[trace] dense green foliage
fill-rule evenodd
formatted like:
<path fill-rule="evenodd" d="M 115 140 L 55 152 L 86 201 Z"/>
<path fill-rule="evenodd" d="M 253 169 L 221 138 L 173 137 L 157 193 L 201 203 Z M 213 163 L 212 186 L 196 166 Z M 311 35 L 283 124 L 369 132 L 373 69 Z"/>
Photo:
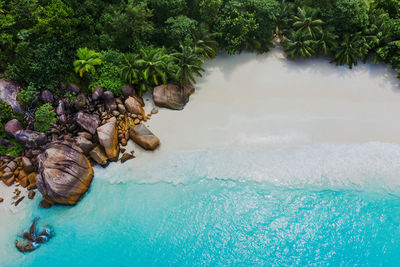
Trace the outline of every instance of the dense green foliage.
<path fill-rule="evenodd" d="M 39 96 L 39 92 L 32 84 L 27 87 L 22 89 L 18 95 L 17 94 L 17 99 L 22 106 L 26 109 L 28 109 L 36 104 L 36 102 Z"/>
<path fill-rule="evenodd" d="M 102 86 L 118 95 L 121 88 L 128 83 L 135 85 L 138 91 L 150 90 L 153 86 L 176 78 L 178 68 L 167 69 L 164 65 L 161 71 L 139 65 L 132 65 L 143 60 L 149 62 L 148 55 L 143 50 L 162 52 L 169 55 L 179 52 L 181 44 L 191 48 L 192 52 L 199 56 L 198 60 L 213 57 L 218 47 L 230 54 L 238 53 L 244 50 L 262 52 L 268 51 L 274 38 L 278 35 L 289 57 L 297 59 L 320 55 L 328 56 L 337 64 L 346 64 L 350 67 L 368 59 L 388 63 L 395 69 L 399 68 L 400 12 L 400 4 L 398 0 L 192 0 L 115 0 L 111 1 L 43 0 L 0 0 L 0 70 L 6 71 L 10 78 L 24 85 L 32 83 L 40 90 L 47 88 L 51 90 L 60 83 L 71 81 L 72 62 L 81 79 L 81 86 L 86 87 Z M 104 60 L 105 55 L 112 50 L 118 60 Z M 201 54 L 197 53 L 204 43 L 206 47 Z"/>
<path fill-rule="evenodd" d="M 35 130 L 41 132 L 45 132 L 49 130 L 52 123 L 56 123 L 57 122 L 56 115 L 51 104 L 50 103 L 46 103 L 39 107 L 36 111 L 34 117 L 35 122 L 34 123 Z"/>

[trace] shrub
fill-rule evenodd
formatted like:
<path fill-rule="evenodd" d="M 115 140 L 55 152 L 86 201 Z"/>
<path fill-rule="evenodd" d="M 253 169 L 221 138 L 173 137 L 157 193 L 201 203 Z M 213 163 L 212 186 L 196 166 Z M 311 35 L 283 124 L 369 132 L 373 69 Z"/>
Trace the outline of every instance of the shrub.
<path fill-rule="evenodd" d="M 56 115 L 50 103 L 46 103 L 38 108 L 35 113 L 34 120 L 35 120 L 34 125 L 36 131 L 43 132 L 50 130 L 50 125 L 57 122 Z"/>
<path fill-rule="evenodd" d="M 9 120 L 13 119 L 15 116 L 13 112 L 12 108 L 5 100 L 1 99 L 0 100 L 0 122 L 6 123 Z"/>
<path fill-rule="evenodd" d="M 21 90 L 19 94 L 18 92 L 17 99 L 20 103 L 23 106 L 27 109 L 33 105 L 36 101 L 37 100 L 39 95 L 39 92 L 32 84 L 27 87 Z"/>
<path fill-rule="evenodd" d="M 121 89 L 127 84 L 121 79 L 122 73 L 122 67 L 121 65 L 124 59 L 123 54 L 117 51 L 113 50 L 108 50 L 100 52 L 100 57 L 102 61 L 102 65 L 100 66 L 95 74 L 91 76 L 90 81 L 89 88 L 92 89 L 98 86 L 103 87 L 105 91 L 111 91 L 117 96 L 121 96 L 122 92 Z"/>

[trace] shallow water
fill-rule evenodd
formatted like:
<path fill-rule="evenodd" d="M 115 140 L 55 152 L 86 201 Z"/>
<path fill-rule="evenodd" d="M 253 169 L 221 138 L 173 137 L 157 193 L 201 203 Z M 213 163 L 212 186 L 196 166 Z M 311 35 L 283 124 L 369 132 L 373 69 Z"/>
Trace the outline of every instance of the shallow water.
<path fill-rule="evenodd" d="M 199 89 L 183 112 L 162 111 L 149 122 L 151 129 L 162 138 L 162 147 L 152 154 L 136 148 L 137 158 L 124 164 L 112 164 L 106 169 L 96 168 L 94 181 L 88 195 L 75 207 L 56 207 L 46 211 L 37 208 L 40 198 L 22 204 L 23 209 L 16 214 L 6 213 L 0 215 L 0 266 L 260 266 L 351 266 L 355 265 L 380 266 L 399 266 L 400 260 L 400 127 L 395 117 L 400 113 L 400 99 L 393 74 L 382 66 L 362 66 L 354 71 L 334 67 L 319 59 L 297 63 L 283 60 L 279 51 L 273 51 L 268 57 L 245 54 L 228 59 L 223 56 L 207 64 L 207 74 L 199 83 Z M 34 216 L 39 216 L 41 226 L 48 223 L 54 225 L 56 237 L 33 253 L 22 255 L 13 247 L 16 232 L 28 228 Z M 250 95 L 239 95 L 238 88 L 249 85 Z"/>

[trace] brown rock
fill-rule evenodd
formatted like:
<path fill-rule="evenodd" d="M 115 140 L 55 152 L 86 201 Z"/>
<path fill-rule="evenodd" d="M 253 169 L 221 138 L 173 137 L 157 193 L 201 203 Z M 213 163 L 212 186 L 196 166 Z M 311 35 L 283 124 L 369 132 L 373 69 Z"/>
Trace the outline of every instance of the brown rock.
<path fill-rule="evenodd" d="M 22 157 L 22 163 L 25 173 L 31 173 L 34 169 L 34 167 L 31 161 L 26 157 Z"/>
<path fill-rule="evenodd" d="M 129 130 L 130 138 L 136 143 L 142 147 L 147 150 L 153 150 L 157 148 L 160 144 L 160 141 L 158 137 L 157 137 L 149 130 L 143 124 L 139 124 Z"/>
<path fill-rule="evenodd" d="M 164 107 L 175 110 L 182 110 L 186 104 L 189 100 L 190 95 L 194 93 L 194 88 L 191 86 L 186 86 L 183 88 L 177 85 L 173 84 L 169 84 L 165 85 L 161 85 L 154 88 L 153 95 L 153 99 L 155 104 L 160 107 Z"/>
<path fill-rule="evenodd" d="M 30 173 L 27 177 L 27 178 L 29 182 L 29 189 L 33 189 L 36 188 L 36 178 L 37 174 L 34 172 Z"/>
<path fill-rule="evenodd" d="M 36 178 L 37 187 L 45 200 L 51 204 L 74 205 L 80 200 L 90 187 L 91 182 L 93 178 L 93 170 L 88 159 L 83 154 L 80 148 L 72 144 L 65 142 L 55 142 L 47 146 L 46 150 L 37 157 L 38 174 Z"/>
<path fill-rule="evenodd" d="M 146 114 L 145 113 L 141 104 L 135 97 L 129 97 L 129 98 L 125 100 L 125 106 L 127 111 L 133 114 L 142 115 Z"/>
<path fill-rule="evenodd" d="M 108 165 L 108 159 L 105 153 L 103 148 L 99 145 L 98 145 L 89 153 L 90 157 L 99 164 L 105 167 L 106 166 Z"/>
<path fill-rule="evenodd" d="M 134 156 L 132 154 L 128 153 L 124 153 L 121 158 L 121 160 L 120 158 L 121 163 L 125 163 L 125 162 L 134 158 Z"/>
<path fill-rule="evenodd" d="M 1 204 L 4 200 L 4 199 L 0 197 L 0 202 Z"/>
<path fill-rule="evenodd" d="M 14 174 L 11 172 L 7 172 L 3 173 L 2 177 L 3 179 L 7 179 L 11 178 Z"/>
<path fill-rule="evenodd" d="M 19 179 L 19 183 L 22 187 L 26 188 L 28 185 L 28 178 L 26 177 L 22 177 L 24 178 Z"/>
<path fill-rule="evenodd" d="M 42 200 L 39 204 L 40 207 L 46 209 L 48 209 L 53 205 L 51 204 L 45 200 Z"/>
<path fill-rule="evenodd" d="M 119 152 L 118 140 L 117 127 L 117 122 L 115 117 L 113 117 L 105 124 L 98 128 L 97 129 L 98 136 L 99 142 L 104 148 L 107 156 L 111 161 L 114 161 L 118 160 Z"/>
<path fill-rule="evenodd" d="M 31 199 L 33 199 L 34 198 L 36 194 L 34 190 L 30 190 L 28 194 L 28 198 Z"/>
<path fill-rule="evenodd" d="M 22 179 L 22 178 L 27 176 L 27 175 L 24 170 L 21 170 L 17 173 L 19 174 L 15 174 L 18 179 Z"/>
<path fill-rule="evenodd" d="M 3 181 L 5 185 L 10 186 L 13 184 L 14 184 L 15 180 L 15 178 L 13 175 L 12 177 L 8 179 L 4 179 Z"/>

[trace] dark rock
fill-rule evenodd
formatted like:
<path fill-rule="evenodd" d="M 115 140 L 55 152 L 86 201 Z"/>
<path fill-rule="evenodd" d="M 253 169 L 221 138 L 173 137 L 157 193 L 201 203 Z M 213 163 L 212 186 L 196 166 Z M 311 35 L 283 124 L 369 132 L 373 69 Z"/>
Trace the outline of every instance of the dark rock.
<path fill-rule="evenodd" d="M 56 109 L 56 113 L 58 116 L 65 115 L 66 113 L 66 109 L 65 102 L 61 100 L 60 100 Z"/>
<path fill-rule="evenodd" d="M 80 132 L 76 135 L 81 136 L 87 139 L 88 140 L 92 140 L 92 135 L 90 133 L 86 132 Z"/>
<path fill-rule="evenodd" d="M 75 109 L 79 110 L 85 107 L 86 103 L 87 103 L 87 99 L 85 95 L 83 94 L 79 94 L 76 99 L 74 103 L 74 105 Z"/>
<path fill-rule="evenodd" d="M 100 123 L 100 119 L 95 115 L 91 115 L 83 112 L 79 112 L 76 116 L 76 122 L 85 130 L 91 133 L 92 135 L 95 134 L 98 127 Z"/>
<path fill-rule="evenodd" d="M 120 158 L 121 163 L 125 163 L 125 162 L 134 158 L 135 158 L 132 154 L 128 153 L 124 153 L 121 158 L 121 160 Z"/>
<path fill-rule="evenodd" d="M 51 105 L 54 101 L 54 97 L 52 93 L 48 90 L 44 90 L 41 94 L 41 98 L 43 103 L 51 103 Z"/>
<path fill-rule="evenodd" d="M 142 124 L 137 124 L 134 128 L 130 128 L 129 133 L 131 139 L 136 143 L 142 147 L 147 150 L 153 150 L 157 148 L 160 144 L 160 139 L 156 136 Z"/>
<path fill-rule="evenodd" d="M 79 94 L 80 92 L 80 91 L 79 87 L 75 84 L 71 83 L 72 84 L 69 84 L 67 89 L 72 92 L 76 94 Z"/>
<path fill-rule="evenodd" d="M 24 239 L 20 239 L 16 241 L 15 240 L 15 245 L 18 250 L 23 253 L 27 252 L 31 252 L 35 250 L 38 246 L 39 245 L 36 245 L 31 241 Z"/>
<path fill-rule="evenodd" d="M 51 204 L 74 205 L 80 200 L 90 187 L 91 182 L 93 178 L 93 170 L 88 159 L 83 154 L 81 148 L 66 142 L 54 142 L 49 145 L 46 150 L 37 157 L 37 162 L 38 174 L 36 178 L 37 187 L 45 200 Z"/>
<path fill-rule="evenodd" d="M 45 200 L 42 200 L 39 204 L 40 207 L 46 209 L 47 209 L 51 208 L 52 204 L 51 204 Z"/>
<path fill-rule="evenodd" d="M 13 204 L 16 206 L 18 206 L 22 201 L 25 197 L 25 196 L 21 197 Z"/>
<path fill-rule="evenodd" d="M 103 93 L 103 97 L 106 107 L 106 109 L 110 111 L 115 110 L 117 109 L 117 105 L 115 101 L 114 95 L 111 91 L 107 91 Z"/>
<path fill-rule="evenodd" d="M 122 93 L 125 98 L 136 96 L 136 94 L 134 88 L 131 86 L 129 85 L 123 88 L 122 89 Z"/>
<path fill-rule="evenodd" d="M 100 99 L 103 95 L 104 91 L 103 87 L 100 86 L 96 87 L 93 91 L 92 95 L 92 99 L 95 100 L 95 101 Z"/>
<path fill-rule="evenodd" d="M 0 98 L 5 100 L 12 108 L 15 113 L 23 113 L 23 110 L 20 104 L 17 100 L 17 96 L 20 91 L 20 87 L 16 84 L 12 82 L 8 81 L 4 79 L 0 79 Z"/>
<path fill-rule="evenodd" d="M 15 119 L 11 119 L 13 120 L 8 121 L 5 126 L 4 128 L 6 133 L 10 136 L 13 137 L 15 137 L 16 132 L 23 130 L 21 123 L 17 120 Z"/>
<path fill-rule="evenodd" d="M 39 147 L 47 143 L 47 138 L 45 134 L 43 133 L 38 132 L 30 130 L 20 130 L 16 132 L 15 136 L 14 136 L 17 141 L 22 144 L 26 147 L 28 148 L 32 148 Z"/>
<path fill-rule="evenodd" d="M 5 139 L 1 139 L 0 142 L 0 146 L 1 146 L 7 149 L 11 149 L 11 148 L 15 147 L 14 144 L 9 141 L 10 140 Z"/>
<path fill-rule="evenodd" d="M 84 137 L 82 136 L 78 136 L 74 138 L 77 146 L 81 148 L 84 153 L 87 154 L 92 150 L 94 146 L 93 143 Z"/>
<path fill-rule="evenodd" d="M 183 88 L 177 85 L 173 84 L 169 84 L 165 85 L 161 85 L 154 88 L 153 95 L 153 99 L 155 104 L 160 107 L 164 107 L 175 110 L 182 110 L 186 104 L 189 100 L 190 95 L 194 93 L 194 88 L 191 86 L 186 86 Z"/>

